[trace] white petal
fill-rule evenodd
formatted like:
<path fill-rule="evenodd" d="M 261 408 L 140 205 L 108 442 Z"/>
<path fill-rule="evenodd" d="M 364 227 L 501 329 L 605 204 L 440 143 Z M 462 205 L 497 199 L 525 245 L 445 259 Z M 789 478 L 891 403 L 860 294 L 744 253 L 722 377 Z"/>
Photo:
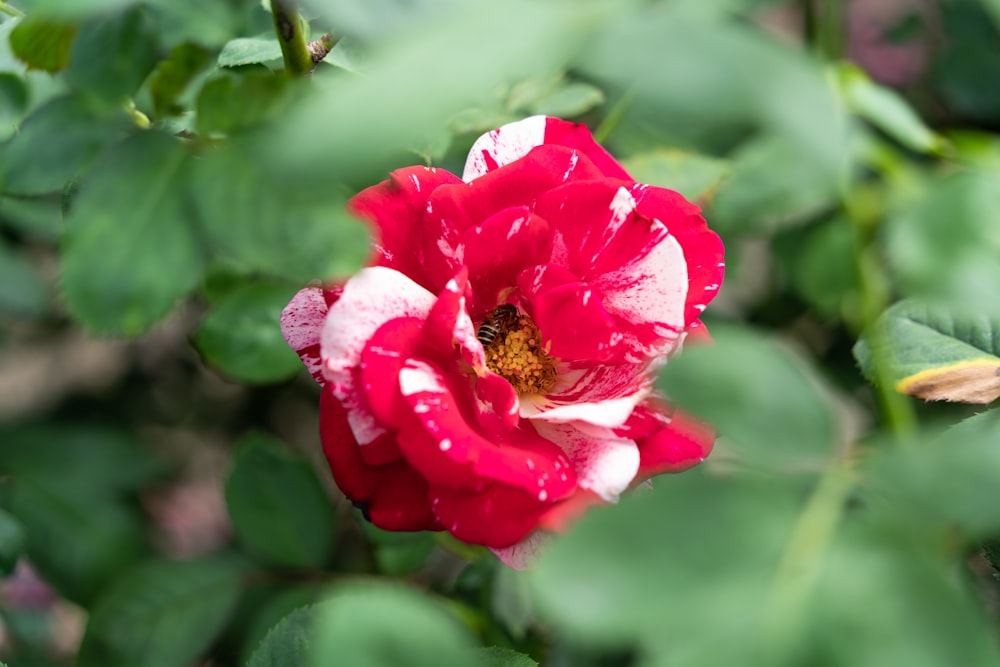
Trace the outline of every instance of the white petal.
<path fill-rule="evenodd" d="M 588 425 L 585 432 L 571 424 L 554 424 L 535 421 L 535 427 L 540 435 L 560 446 L 566 453 L 574 466 L 580 487 L 593 491 L 609 502 L 615 502 L 620 494 L 626 490 L 635 478 L 639 467 L 639 451 L 635 441 L 615 436 L 611 431 Z"/>
<path fill-rule="evenodd" d="M 463 174 L 463 181 L 468 182 L 488 172 L 522 158 L 533 148 L 544 143 L 546 117 L 539 115 L 502 126 L 479 137 L 470 150 Z"/>
<path fill-rule="evenodd" d="M 500 549 L 492 548 L 491 551 L 506 565 L 516 570 L 526 570 L 536 562 L 542 550 L 551 539 L 550 535 L 541 531 L 535 531 L 526 538 L 513 546 Z"/>

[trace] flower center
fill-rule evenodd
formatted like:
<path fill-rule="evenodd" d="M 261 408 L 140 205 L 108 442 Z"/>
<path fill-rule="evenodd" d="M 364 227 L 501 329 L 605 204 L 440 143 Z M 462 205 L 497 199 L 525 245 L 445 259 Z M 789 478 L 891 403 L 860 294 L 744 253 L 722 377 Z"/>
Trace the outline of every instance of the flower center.
<path fill-rule="evenodd" d="M 548 392 L 556 382 L 556 370 L 554 360 L 541 345 L 541 336 L 536 326 L 525 315 L 518 315 L 509 321 L 492 341 L 485 348 L 487 368 L 508 380 L 519 395 L 528 394 L 543 394 Z"/>

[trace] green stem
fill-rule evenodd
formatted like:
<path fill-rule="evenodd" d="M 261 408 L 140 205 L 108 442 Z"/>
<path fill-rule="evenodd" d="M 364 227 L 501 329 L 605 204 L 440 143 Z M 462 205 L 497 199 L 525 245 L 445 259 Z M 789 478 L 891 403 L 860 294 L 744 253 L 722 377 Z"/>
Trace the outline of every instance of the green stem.
<path fill-rule="evenodd" d="M 286 71 L 292 76 L 301 76 L 309 73 L 313 68 L 315 64 L 308 48 L 306 38 L 302 28 L 297 3 L 290 0 L 271 0 L 272 12 L 275 28 L 281 48 Z"/>
<path fill-rule="evenodd" d="M 13 7 L 9 5 L 4 1 L 0 0 L 0 13 L 1 13 L 14 18 L 20 18 L 24 16 L 24 12 Z"/>
<path fill-rule="evenodd" d="M 766 651 L 782 653 L 797 636 L 803 608 L 807 603 L 823 564 L 823 557 L 834 537 L 854 485 L 853 475 L 844 463 L 833 463 L 821 477 L 805 507 L 799 515 L 784 550 L 773 580 L 768 600 L 766 633 L 764 647 Z"/>
<path fill-rule="evenodd" d="M 817 54 L 826 60 L 838 60 L 843 57 L 845 42 L 845 12 L 842 0 L 802 0 L 804 28 L 807 40 Z"/>

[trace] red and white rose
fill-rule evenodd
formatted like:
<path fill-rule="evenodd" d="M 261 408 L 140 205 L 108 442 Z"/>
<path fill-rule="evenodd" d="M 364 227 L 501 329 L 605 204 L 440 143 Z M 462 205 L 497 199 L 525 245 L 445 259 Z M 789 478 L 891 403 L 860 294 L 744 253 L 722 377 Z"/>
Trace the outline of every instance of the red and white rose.
<path fill-rule="evenodd" d="M 337 485 L 377 526 L 389 530 L 446 530 L 462 541 L 489 546 L 511 565 L 521 565 L 537 530 L 555 530 L 588 503 L 614 501 L 625 489 L 657 473 L 682 471 L 705 459 L 715 438 L 709 429 L 672 409 L 653 389 L 654 375 L 689 334 L 705 333 L 698 317 L 718 290 L 723 276 L 723 246 L 694 205 L 672 190 L 636 183 L 582 126 L 538 115 L 481 136 L 471 149 L 462 178 L 436 168 L 408 167 L 353 197 L 350 208 L 375 227 L 372 264 L 340 285 L 300 290 L 281 315 L 285 337 L 322 387 L 320 425 L 323 446 Z"/>

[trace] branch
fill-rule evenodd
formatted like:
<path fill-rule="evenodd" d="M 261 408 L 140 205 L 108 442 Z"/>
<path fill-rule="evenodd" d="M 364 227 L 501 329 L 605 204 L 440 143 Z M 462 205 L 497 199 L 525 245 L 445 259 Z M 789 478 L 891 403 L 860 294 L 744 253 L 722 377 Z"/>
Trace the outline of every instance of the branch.
<path fill-rule="evenodd" d="M 313 68 L 315 63 L 307 45 L 298 10 L 297 3 L 292 0 L 271 0 L 272 12 L 275 28 L 281 48 L 286 72 L 293 76 L 301 76 L 310 72 Z"/>

